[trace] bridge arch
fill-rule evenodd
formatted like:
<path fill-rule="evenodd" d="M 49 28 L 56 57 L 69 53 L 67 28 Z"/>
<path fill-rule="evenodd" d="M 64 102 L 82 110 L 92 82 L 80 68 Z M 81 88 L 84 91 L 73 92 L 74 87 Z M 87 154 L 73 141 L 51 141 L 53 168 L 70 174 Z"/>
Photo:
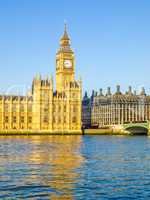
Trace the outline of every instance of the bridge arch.
<path fill-rule="evenodd" d="M 148 135 L 148 128 L 143 126 L 130 126 L 124 129 L 130 133 L 130 134 L 135 135 Z"/>

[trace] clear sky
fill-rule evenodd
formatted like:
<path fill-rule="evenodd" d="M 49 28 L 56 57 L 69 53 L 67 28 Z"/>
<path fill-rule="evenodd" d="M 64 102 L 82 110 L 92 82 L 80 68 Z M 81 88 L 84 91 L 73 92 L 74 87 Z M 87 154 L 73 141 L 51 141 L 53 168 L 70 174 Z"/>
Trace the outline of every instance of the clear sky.
<path fill-rule="evenodd" d="M 89 92 L 93 89 L 105 88 L 110 85 L 114 92 L 116 84 L 120 84 L 123 92 L 131 85 L 138 90 L 143 86 L 150 92 L 150 0 L 71 0 L 0 0 L 0 92 L 11 91 L 13 87 L 18 87 L 22 88 L 30 86 L 34 75 L 38 72 L 43 75 L 55 73 L 55 54 L 59 46 L 59 39 L 63 32 L 64 24 L 65 19 L 68 25 L 68 31 L 72 40 L 72 46 L 75 52 L 76 58 L 76 74 L 82 76 L 84 90 L 88 90 Z"/>

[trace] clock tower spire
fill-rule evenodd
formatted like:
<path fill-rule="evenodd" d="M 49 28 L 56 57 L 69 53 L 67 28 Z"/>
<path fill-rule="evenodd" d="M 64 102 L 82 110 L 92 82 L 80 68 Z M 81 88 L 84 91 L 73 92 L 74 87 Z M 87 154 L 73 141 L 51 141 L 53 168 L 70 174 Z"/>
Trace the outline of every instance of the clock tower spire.
<path fill-rule="evenodd" d="M 75 61 L 74 57 L 74 53 L 71 48 L 70 43 L 70 39 L 67 30 L 67 26 L 65 23 L 64 31 L 63 35 L 60 40 L 60 46 L 56 55 L 56 90 L 61 92 L 65 90 L 67 84 L 74 81 L 74 65 Z"/>
<path fill-rule="evenodd" d="M 65 47 L 70 46 L 70 39 L 67 32 L 67 25 L 65 22 L 64 29 L 64 33 L 60 40 L 60 43 L 61 47 L 64 47 L 67 46 Z"/>

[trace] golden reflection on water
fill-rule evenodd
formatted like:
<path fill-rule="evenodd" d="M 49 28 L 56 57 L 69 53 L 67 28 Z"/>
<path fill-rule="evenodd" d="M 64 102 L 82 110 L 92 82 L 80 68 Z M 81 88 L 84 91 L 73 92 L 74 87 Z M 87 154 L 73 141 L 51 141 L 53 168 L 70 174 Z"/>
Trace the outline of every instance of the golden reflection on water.
<path fill-rule="evenodd" d="M 33 150 L 30 155 L 28 155 L 27 159 L 34 164 L 38 164 L 49 163 L 50 165 L 49 170 L 48 168 L 47 174 L 51 176 L 51 178 L 44 176 L 42 180 L 40 181 L 45 185 L 49 185 L 49 187 L 59 192 L 57 195 L 55 191 L 50 194 L 50 199 L 55 200 L 59 199 L 64 200 L 69 200 L 73 199 L 73 190 L 77 181 L 77 179 L 79 175 L 75 170 L 80 167 L 84 160 L 80 152 L 80 147 L 82 143 L 82 137 L 80 136 L 50 136 L 46 137 L 34 136 L 35 137 L 30 137 L 30 138 L 34 144 L 39 145 L 39 149 L 41 144 L 42 145 L 46 145 L 48 149 L 47 148 L 47 152 L 43 151 L 36 151 L 36 147 L 34 152 Z M 36 177 L 32 177 L 32 181 L 34 178 L 34 181 Z"/>

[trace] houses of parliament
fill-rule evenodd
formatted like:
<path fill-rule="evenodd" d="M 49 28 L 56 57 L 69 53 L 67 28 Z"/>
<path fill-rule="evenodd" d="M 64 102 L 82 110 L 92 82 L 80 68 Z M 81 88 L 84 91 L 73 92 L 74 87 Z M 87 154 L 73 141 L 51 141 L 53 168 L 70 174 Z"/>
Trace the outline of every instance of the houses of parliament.
<path fill-rule="evenodd" d="M 64 32 L 60 40 L 60 45 L 56 55 L 56 88 L 55 90 L 53 77 L 47 77 L 44 79 L 39 75 L 35 76 L 32 83 L 32 89 L 28 92 L 26 96 L 6 95 L 0 95 L 0 133 L 33 133 L 38 134 L 42 133 L 75 134 L 85 133 L 85 129 L 105 129 L 124 132 L 128 131 L 133 132 L 133 128 L 135 132 L 143 131 L 148 132 L 150 136 L 150 96 L 146 94 L 144 87 L 139 94 L 133 92 L 131 86 L 130 86 L 128 91 L 124 95 L 120 90 L 119 84 L 115 93 L 112 94 L 109 86 L 105 95 L 103 93 L 101 88 L 99 93 L 93 91 L 92 96 L 89 98 L 86 92 L 82 100 L 82 82 L 80 77 L 78 81 L 75 80 L 75 56 L 70 44 L 70 40 L 65 24 Z"/>
<path fill-rule="evenodd" d="M 82 82 L 80 78 L 77 82 L 75 79 L 75 58 L 74 53 L 70 45 L 70 39 L 67 32 L 66 25 L 65 26 L 64 33 L 60 40 L 60 46 L 57 52 L 56 57 L 56 90 L 54 90 L 54 85 L 52 77 L 42 79 L 40 75 L 36 75 L 33 80 L 32 85 L 32 90 L 27 96 L 0 95 L 0 130 L 9 131 L 9 130 L 26 131 L 28 130 L 38 132 L 38 131 L 66 133 L 81 133 L 81 113 L 82 91 Z"/>

